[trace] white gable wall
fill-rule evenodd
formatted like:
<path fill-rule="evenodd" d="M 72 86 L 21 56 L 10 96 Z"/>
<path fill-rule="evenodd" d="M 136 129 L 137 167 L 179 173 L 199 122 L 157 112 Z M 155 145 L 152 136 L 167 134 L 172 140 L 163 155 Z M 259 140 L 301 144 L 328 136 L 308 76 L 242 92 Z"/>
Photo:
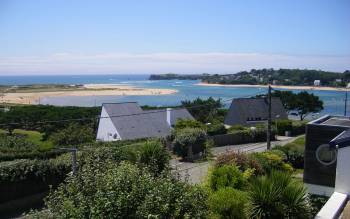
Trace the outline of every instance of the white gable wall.
<path fill-rule="evenodd" d="M 98 131 L 97 132 L 97 136 L 96 140 L 101 141 L 114 141 L 121 140 L 121 138 L 112 121 L 111 118 L 106 118 L 109 117 L 109 116 L 104 107 L 102 107 L 101 116 L 99 123 Z"/>

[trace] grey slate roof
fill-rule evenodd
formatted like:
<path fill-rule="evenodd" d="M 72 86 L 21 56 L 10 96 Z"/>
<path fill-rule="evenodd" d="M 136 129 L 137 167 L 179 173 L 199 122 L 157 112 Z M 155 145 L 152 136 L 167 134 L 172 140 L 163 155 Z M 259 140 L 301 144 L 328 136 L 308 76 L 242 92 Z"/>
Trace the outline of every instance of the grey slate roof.
<path fill-rule="evenodd" d="M 180 119 L 187 119 L 194 120 L 193 116 L 189 113 L 187 109 L 183 108 L 171 108 L 170 111 L 171 111 L 170 114 L 171 115 L 170 118 L 171 126 L 174 126 L 177 120 Z M 167 113 L 165 109 L 163 111 L 163 109 L 161 110 L 148 110 L 145 112 L 153 112 L 157 113 L 160 117 L 166 120 L 167 120 Z"/>
<path fill-rule="evenodd" d="M 228 125 L 248 125 L 252 123 L 267 120 L 268 114 L 268 101 L 264 98 L 239 98 L 233 100 L 229 109 L 229 111 L 225 119 L 224 123 Z M 272 107 L 271 114 L 273 120 L 279 115 L 278 119 L 287 119 L 288 117 L 286 112 L 279 98 L 272 98 L 272 104 L 271 102 Z"/>
<path fill-rule="evenodd" d="M 108 114 L 111 118 L 113 124 L 117 130 L 122 140 L 123 139 L 136 139 L 140 138 L 161 137 L 165 137 L 171 133 L 171 128 L 167 121 L 167 114 L 166 109 L 154 110 L 148 110 L 144 111 L 137 103 L 133 102 L 127 103 L 120 103 L 102 104 Z M 189 119 L 193 119 L 193 118 L 186 109 L 171 109 L 171 122 L 175 124 L 176 119 L 180 118 Z M 124 116 L 117 117 L 121 115 Z"/>
<path fill-rule="evenodd" d="M 350 145 L 350 129 L 347 129 L 337 136 L 332 140 L 331 139 L 330 144 L 329 142 L 331 148 L 336 148 L 334 147 L 338 146 L 338 148 L 349 147 Z"/>

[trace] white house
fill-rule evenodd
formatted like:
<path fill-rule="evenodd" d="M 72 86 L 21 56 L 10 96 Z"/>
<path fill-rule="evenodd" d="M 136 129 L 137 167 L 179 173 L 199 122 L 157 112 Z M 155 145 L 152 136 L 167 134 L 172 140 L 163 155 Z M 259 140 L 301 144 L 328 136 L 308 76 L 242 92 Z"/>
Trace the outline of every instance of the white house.
<path fill-rule="evenodd" d="M 131 139 L 135 139 L 157 137 L 167 137 L 171 132 L 171 127 L 175 124 L 177 119 L 194 119 L 187 110 L 183 108 L 148 110 L 143 110 L 136 102 L 127 102 L 125 103 L 109 103 L 103 104 L 96 139 L 99 141 L 113 141 Z"/>
<path fill-rule="evenodd" d="M 319 80 L 314 80 L 314 86 L 320 86 L 321 85 L 321 81 Z"/>

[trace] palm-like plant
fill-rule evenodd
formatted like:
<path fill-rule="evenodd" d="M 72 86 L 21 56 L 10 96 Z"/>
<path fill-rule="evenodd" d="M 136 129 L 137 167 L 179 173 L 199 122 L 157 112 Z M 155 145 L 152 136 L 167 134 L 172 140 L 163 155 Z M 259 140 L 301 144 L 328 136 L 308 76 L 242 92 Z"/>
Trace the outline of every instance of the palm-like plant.
<path fill-rule="evenodd" d="M 250 196 L 251 201 L 247 211 L 249 217 L 262 219 L 267 218 L 271 219 L 278 218 L 310 218 L 310 207 L 307 193 L 303 185 L 294 181 L 289 174 L 282 172 L 272 171 L 270 175 L 259 177 L 251 183 Z"/>

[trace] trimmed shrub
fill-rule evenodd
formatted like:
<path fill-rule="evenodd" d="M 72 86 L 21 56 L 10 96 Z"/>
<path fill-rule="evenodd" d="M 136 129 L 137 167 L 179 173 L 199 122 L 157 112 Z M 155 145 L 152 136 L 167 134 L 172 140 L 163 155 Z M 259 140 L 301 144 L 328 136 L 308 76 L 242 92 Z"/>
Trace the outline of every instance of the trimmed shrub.
<path fill-rule="evenodd" d="M 196 128 L 186 128 L 184 129 L 176 132 L 175 134 L 175 138 L 173 141 L 174 149 L 175 153 L 182 157 L 183 158 L 185 158 L 189 156 L 189 152 L 191 149 L 193 154 L 197 154 L 201 152 L 205 152 L 205 144 L 207 137 L 206 133 L 204 130 Z"/>
<path fill-rule="evenodd" d="M 0 193 L 1 194 L 0 202 L 4 202 L 30 195 L 42 192 L 48 191 L 50 185 L 56 186 L 64 180 L 66 176 L 71 170 L 71 160 L 69 154 L 65 154 L 58 157 L 54 159 L 46 160 L 18 160 L 6 162 L 2 162 L 0 165 Z"/>
<path fill-rule="evenodd" d="M 217 167 L 225 165 L 229 165 L 234 164 L 238 166 L 241 171 L 244 171 L 248 169 L 253 169 L 256 175 L 260 175 L 264 172 L 261 165 L 251 156 L 248 156 L 247 154 L 240 152 L 231 151 L 231 152 L 224 153 L 218 156 L 216 160 L 215 161 L 215 166 Z"/>
<path fill-rule="evenodd" d="M 247 182 L 247 178 L 239 169 L 236 165 L 232 164 L 230 165 L 225 165 L 217 167 L 214 167 L 209 176 L 209 185 L 211 189 L 215 191 L 221 188 L 229 187 L 237 189 L 241 189 L 246 186 Z"/>
<path fill-rule="evenodd" d="M 239 144 L 249 143 L 266 141 L 266 129 L 258 129 L 252 130 L 249 129 L 245 130 L 241 130 L 235 131 L 231 133 L 223 135 L 221 135 L 211 136 L 214 141 L 216 146 L 221 146 Z M 271 136 L 271 140 L 275 140 L 275 134 L 273 130 L 272 129 Z"/>
<path fill-rule="evenodd" d="M 234 125 L 230 127 L 227 131 L 227 133 L 233 133 L 237 131 L 249 130 L 249 129 L 241 125 Z"/>
<path fill-rule="evenodd" d="M 281 135 L 285 135 L 285 131 L 290 131 L 293 136 L 304 134 L 305 134 L 305 130 L 306 122 L 302 121 L 296 121 L 285 119 L 283 120 L 277 120 L 273 121 L 273 128 L 277 128 L 278 133 L 276 134 Z"/>
<path fill-rule="evenodd" d="M 277 120 L 273 121 L 273 125 L 276 130 L 278 135 L 282 135 L 284 136 L 286 131 L 290 131 L 291 133 L 292 129 L 292 121 L 287 119 L 282 119 L 284 120 Z"/>
<path fill-rule="evenodd" d="M 56 151 L 51 151 L 43 150 L 37 145 L 31 142 L 26 140 L 26 136 L 18 134 L 9 135 L 5 134 L 0 134 L 0 161 L 9 161 L 17 159 L 46 159 L 53 158 L 63 153 L 62 152 Z"/>
<path fill-rule="evenodd" d="M 207 134 L 211 136 L 214 135 L 226 134 L 227 132 L 226 128 L 225 127 L 222 123 L 216 122 L 211 123 L 213 124 L 208 125 L 207 130 Z"/>
<path fill-rule="evenodd" d="M 125 162 L 118 164 L 109 161 L 104 163 L 92 164 L 84 167 L 80 173 L 75 177 L 70 177 L 55 191 L 50 194 L 46 202 L 47 207 L 52 214 L 58 218 L 84 218 L 88 217 L 95 218 L 205 218 L 207 214 L 207 195 L 202 189 L 177 181 L 169 176 L 155 177 L 146 170 Z"/>
<path fill-rule="evenodd" d="M 213 218 L 227 219 L 225 218 L 243 219 L 247 218 L 245 212 L 247 205 L 248 201 L 248 197 L 246 193 L 232 188 L 222 188 L 210 195 L 208 201 L 210 210 Z"/>
<path fill-rule="evenodd" d="M 148 167 L 149 170 L 156 175 L 158 175 L 164 170 L 168 167 L 170 158 L 170 156 L 167 150 L 160 141 L 148 141 L 144 143 L 140 149 L 140 160 L 139 158 L 140 163 Z"/>

